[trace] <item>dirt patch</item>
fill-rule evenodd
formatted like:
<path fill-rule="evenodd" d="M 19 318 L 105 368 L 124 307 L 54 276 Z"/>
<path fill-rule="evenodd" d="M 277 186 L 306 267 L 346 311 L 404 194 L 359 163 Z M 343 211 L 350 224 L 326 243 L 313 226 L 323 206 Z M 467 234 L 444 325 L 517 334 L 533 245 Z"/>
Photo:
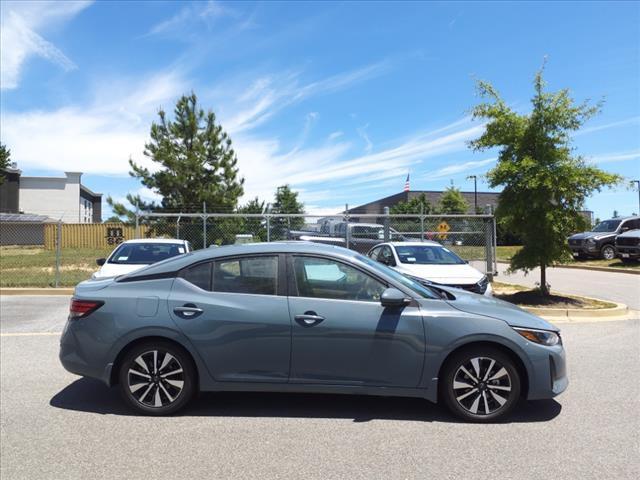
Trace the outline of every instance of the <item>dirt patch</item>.
<path fill-rule="evenodd" d="M 595 309 L 614 308 L 617 304 L 599 300 L 577 296 L 552 293 L 548 296 L 542 295 L 539 289 L 531 289 L 518 285 L 502 284 L 497 282 L 493 284 L 494 296 L 500 299 L 519 306 L 545 308 L 574 309 Z"/>

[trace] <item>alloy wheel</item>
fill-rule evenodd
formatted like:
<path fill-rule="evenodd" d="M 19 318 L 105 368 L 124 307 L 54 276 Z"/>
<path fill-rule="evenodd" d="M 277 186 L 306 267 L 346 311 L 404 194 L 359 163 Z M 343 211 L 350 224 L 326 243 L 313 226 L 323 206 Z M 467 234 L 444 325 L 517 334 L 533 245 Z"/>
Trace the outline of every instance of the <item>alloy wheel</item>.
<path fill-rule="evenodd" d="M 497 360 L 487 357 L 473 357 L 458 367 L 453 378 L 453 387 L 454 397 L 459 405 L 466 411 L 472 414 L 481 416 L 493 414 L 502 408 L 512 395 L 512 380 L 506 368 Z"/>
<path fill-rule="evenodd" d="M 602 251 L 602 255 L 605 260 L 613 260 L 615 257 L 615 249 L 611 246 L 605 246 Z"/>
<path fill-rule="evenodd" d="M 157 408 L 166 407 L 174 403 L 180 396 L 183 391 L 185 383 L 185 373 L 181 364 L 176 357 L 163 350 L 153 349 L 138 355 L 130 365 L 127 374 L 127 381 L 129 392 L 136 401 L 146 407 Z"/>

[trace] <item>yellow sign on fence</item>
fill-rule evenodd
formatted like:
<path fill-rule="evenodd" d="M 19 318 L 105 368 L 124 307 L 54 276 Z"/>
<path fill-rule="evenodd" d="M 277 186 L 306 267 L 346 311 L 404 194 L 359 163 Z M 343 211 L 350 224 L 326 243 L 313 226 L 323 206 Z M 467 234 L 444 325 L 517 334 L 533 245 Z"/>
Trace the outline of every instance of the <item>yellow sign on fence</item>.
<path fill-rule="evenodd" d="M 114 247 L 123 241 L 135 238 L 135 227 L 119 223 L 105 223 L 103 224 L 61 224 L 61 248 L 105 248 Z M 44 247 L 51 250 L 55 249 L 56 245 L 57 232 L 58 224 L 54 223 L 44 225 Z M 139 237 L 145 237 L 149 227 L 145 225 L 139 225 Z"/>
<path fill-rule="evenodd" d="M 443 240 L 446 240 L 447 236 L 447 232 L 449 232 L 451 228 L 449 224 L 445 221 L 443 221 L 438 225 L 437 229 L 439 233 L 438 237 Z"/>

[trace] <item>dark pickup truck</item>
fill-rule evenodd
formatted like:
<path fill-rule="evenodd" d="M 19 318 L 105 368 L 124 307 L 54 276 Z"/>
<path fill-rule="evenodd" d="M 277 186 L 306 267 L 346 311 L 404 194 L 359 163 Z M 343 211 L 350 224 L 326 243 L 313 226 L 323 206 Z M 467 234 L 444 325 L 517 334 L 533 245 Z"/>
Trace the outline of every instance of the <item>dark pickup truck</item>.
<path fill-rule="evenodd" d="M 632 216 L 634 217 L 617 218 L 606 220 L 599 223 L 592 231 L 575 234 L 568 238 L 568 244 L 574 256 L 578 258 L 594 257 L 608 260 L 612 260 L 616 258 L 617 252 L 615 242 L 616 237 L 622 233 L 631 230 L 640 229 L 640 216 Z"/>
<path fill-rule="evenodd" d="M 625 263 L 630 263 L 640 261 L 640 229 L 631 230 L 617 236 L 616 239 L 616 249 L 621 260 Z"/>
<path fill-rule="evenodd" d="M 313 231 L 299 231 L 293 230 L 289 231 L 288 238 L 292 240 L 311 241 L 311 242 L 335 245 L 346 247 L 364 254 L 368 252 L 371 248 L 384 240 L 384 226 L 380 224 L 366 223 L 340 222 L 333 225 L 333 233 L 324 233 Z M 390 240 L 395 241 L 404 241 L 405 237 L 390 227 Z M 347 246 L 347 237 L 349 241 Z"/>

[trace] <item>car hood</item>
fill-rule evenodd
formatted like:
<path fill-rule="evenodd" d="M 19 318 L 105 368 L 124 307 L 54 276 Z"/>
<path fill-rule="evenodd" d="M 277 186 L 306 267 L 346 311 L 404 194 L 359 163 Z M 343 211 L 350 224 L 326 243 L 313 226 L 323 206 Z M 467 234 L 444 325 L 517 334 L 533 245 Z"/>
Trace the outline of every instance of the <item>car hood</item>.
<path fill-rule="evenodd" d="M 568 238 L 571 240 L 582 240 L 591 239 L 598 240 L 605 237 L 615 236 L 617 232 L 584 232 L 578 233 L 573 235 Z"/>
<path fill-rule="evenodd" d="M 122 264 L 105 263 L 92 277 L 96 279 L 101 278 L 105 278 L 114 277 L 127 274 L 138 270 L 147 266 L 148 265 Z"/>
<path fill-rule="evenodd" d="M 423 265 L 401 264 L 394 268 L 399 272 L 440 284 L 450 285 L 465 284 L 476 284 L 484 275 L 474 268 L 467 264 L 449 265 Z"/>
<path fill-rule="evenodd" d="M 524 310 L 517 306 L 497 298 L 474 294 L 458 289 L 444 289 L 456 298 L 447 302 L 453 307 L 464 312 L 493 318 L 501 320 L 512 326 L 558 331 L 559 329 L 545 320 Z"/>

